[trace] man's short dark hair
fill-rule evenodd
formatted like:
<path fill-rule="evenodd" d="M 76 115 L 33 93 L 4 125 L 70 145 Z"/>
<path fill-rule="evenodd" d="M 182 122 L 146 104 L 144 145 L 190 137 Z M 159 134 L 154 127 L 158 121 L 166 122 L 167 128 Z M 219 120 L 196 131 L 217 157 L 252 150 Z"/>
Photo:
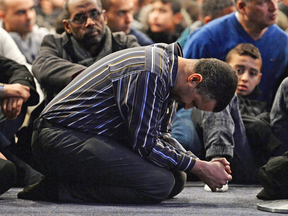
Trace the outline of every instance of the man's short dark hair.
<path fill-rule="evenodd" d="M 70 0 L 66 0 L 63 6 L 64 13 L 63 15 L 63 19 L 69 19 L 71 15 L 71 12 L 70 12 L 68 7 L 69 5 Z M 97 3 L 100 8 L 102 9 L 102 5 L 101 0 L 96 0 Z"/>
<path fill-rule="evenodd" d="M 199 59 L 199 60 L 195 67 L 195 73 L 201 74 L 203 78 L 202 82 L 199 83 L 195 89 L 195 93 L 201 94 L 203 101 L 215 100 L 216 102 L 215 109 L 214 107 L 213 112 L 218 112 L 223 110 L 229 103 L 234 95 L 236 91 L 238 80 L 235 69 L 228 64 L 220 60 L 211 58 L 209 59 Z"/>
<path fill-rule="evenodd" d="M 201 7 L 201 13 L 203 17 L 208 16 L 209 16 L 213 19 L 215 19 L 221 15 L 221 13 L 225 8 L 234 6 L 234 1 L 232 0 L 203 0 Z"/>
<path fill-rule="evenodd" d="M 111 6 L 112 5 L 110 0 L 101 0 L 101 2 L 103 9 L 105 9 L 106 11 L 110 11 L 109 10 Z"/>
<path fill-rule="evenodd" d="M 258 59 L 261 60 L 261 65 L 262 63 L 262 61 L 261 54 L 258 48 L 252 44 L 248 43 L 241 43 L 229 51 L 226 57 L 225 62 L 229 63 L 231 60 L 233 55 L 236 54 L 240 55 L 241 56 L 249 56 L 254 59 Z"/>
<path fill-rule="evenodd" d="M 171 4 L 171 8 L 172 8 L 174 14 L 179 13 L 181 11 L 182 5 L 180 0 L 152 0 L 152 4 L 154 2 L 160 1 L 164 4 L 169 4 L 169 3 Z"/>

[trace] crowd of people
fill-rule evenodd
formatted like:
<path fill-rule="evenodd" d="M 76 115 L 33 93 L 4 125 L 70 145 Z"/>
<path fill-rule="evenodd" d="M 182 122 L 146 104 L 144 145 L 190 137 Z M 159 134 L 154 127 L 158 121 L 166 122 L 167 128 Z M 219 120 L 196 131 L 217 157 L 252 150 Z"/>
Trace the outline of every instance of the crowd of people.
<path fill-rule="evenodd" d="M 184 189 L 187 180 L 202 180 L 205 184 L 205 190 L 228 191 L 228 182 L 243 184 L 260 183 L 258 174 L 272 157 L 283 156 L 288 150 L 288 33 L 288 2 L 273 0 L 61 0 L 0 0 L 0 98 L 1 104 L 0 119 L 0 195 L 13 187 L 25 187 L 17 196 L 21 199 L 51 201 L 78 201 L 109 203 L 157 203 L 177 195 Z M 274 193 L 270 195 L 265 191 L 265 197 L 275 197 Z M 287 198 L 284 191 L 280 198 Z"/>

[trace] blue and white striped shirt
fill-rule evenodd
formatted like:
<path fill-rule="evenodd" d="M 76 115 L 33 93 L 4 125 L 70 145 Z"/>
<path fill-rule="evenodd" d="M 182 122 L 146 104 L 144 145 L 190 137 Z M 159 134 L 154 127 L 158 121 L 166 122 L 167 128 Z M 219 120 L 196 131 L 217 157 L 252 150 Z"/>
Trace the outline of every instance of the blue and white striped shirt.
<path fill-rule="evenodd" d="M 176 103 L 169 99 L 170 92 L 175 84 L 178 68 L 178 55 L 182 56 L 182 51 L 178 43 L 168 44 L 162 43 L 144 47 L 139 47 L 123 50 L 109 55 L 98 61 L 80 74 L 48 104 L 41 114 L 46 120 L 59 124 L 66 127 L 89 133 L 110 137 L 130 147 L 137 153 L 160 166 L 170 169 L 175 169 L 183 171 L 189 171 L 194 167 L 196 156 L 189 152 L 185 151 L 183 147 L 169 134 L 171 127 L 171 121 L 175 111 Z"/>

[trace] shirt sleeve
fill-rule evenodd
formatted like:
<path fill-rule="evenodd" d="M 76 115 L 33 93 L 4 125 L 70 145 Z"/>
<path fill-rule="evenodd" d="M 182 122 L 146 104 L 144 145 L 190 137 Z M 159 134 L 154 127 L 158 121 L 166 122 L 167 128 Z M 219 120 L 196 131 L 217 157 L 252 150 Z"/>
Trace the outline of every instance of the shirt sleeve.
<path fill-rule="evenodd" d="M 132 111 L 127 113 L 128 118 L 129 131 L 132 137 L 133 150 L 157 165 L 163 167 L 170 169 L 175 169 L 183 171 L 190 171 L 195 164 L 196 156 L 190 152 L 185 150 L 178 141 L 169 134 L 169 126 L 171 122 L 171 114 L 173 109 L 173 105 L 169 103 L 169 94 L 167 94 L 166 83 L 158 75 L 148 72 L 138 73 L 137 78 L 134 77 L 133 80 L 137 80 L 136 89 L 128 91 L 126 92 L 127 104 Z"/>

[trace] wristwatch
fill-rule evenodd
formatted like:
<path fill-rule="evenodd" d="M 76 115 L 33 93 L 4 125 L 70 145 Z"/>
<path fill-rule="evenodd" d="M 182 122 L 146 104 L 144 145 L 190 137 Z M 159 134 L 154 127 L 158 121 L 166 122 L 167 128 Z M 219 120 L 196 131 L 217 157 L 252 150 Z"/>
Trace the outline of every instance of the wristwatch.
<path fill-rule="evenodd" d="M 2 83 L 0 83 L 0 98 L 2 98 L 4 94 L 5 90 L 4 88 L 4 84 Z"/>

